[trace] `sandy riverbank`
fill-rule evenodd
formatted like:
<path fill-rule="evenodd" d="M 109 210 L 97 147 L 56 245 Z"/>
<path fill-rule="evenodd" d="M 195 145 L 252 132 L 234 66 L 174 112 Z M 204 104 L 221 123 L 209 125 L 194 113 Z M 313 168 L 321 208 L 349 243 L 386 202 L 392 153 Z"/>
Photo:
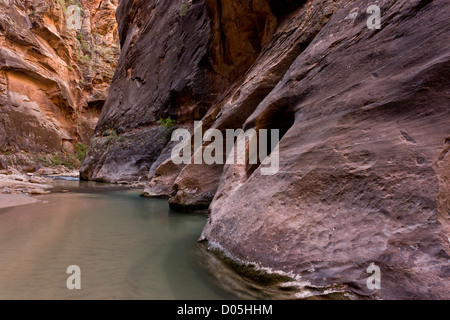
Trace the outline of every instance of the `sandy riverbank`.
<path fill-rule="evenodd" d="M 40 201 L 30 196 L 22 194 L 0 194 L 0 209 L 24 205 L 31 204 L 38 202 Z"/>
<path fill-rule="evenodd" d="M 54 181 L 48 176 L 68 176 L 77 177 L 79 172 L 73 171 L 69 171 L 57 170 L 49 168 L 45 168 L 35 173 L 24 173 L 12 168 L 5 170 L 0 170 L 0 209 L 30 204 L 38 202 L 40 201 L 32 196 L 37 195 L 48 194 L 53 187 L 52 182 Z"/>

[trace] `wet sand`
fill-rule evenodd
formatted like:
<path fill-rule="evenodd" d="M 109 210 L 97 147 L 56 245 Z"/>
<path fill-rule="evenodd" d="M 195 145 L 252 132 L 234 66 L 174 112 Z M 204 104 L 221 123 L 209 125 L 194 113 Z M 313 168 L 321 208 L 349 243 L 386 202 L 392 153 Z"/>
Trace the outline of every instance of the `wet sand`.
<path fill-rule="evenodd" d="M 40 201 L 30 196 L 22 194 L 0 194 L 0 209 L 19 206 L 36 203 L 36 202 Z"/>

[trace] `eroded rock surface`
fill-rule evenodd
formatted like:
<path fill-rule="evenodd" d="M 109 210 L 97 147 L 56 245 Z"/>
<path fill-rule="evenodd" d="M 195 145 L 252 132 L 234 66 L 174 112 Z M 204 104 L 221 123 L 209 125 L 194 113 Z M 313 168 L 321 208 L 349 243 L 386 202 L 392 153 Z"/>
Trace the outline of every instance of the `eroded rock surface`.
<path fill-rule="evenodd" d="M 31 161 L 34 153 L 74 153 L 76 144 L 89 144 L 109 89 L 119 52 L 117 25 L 115 19 L 115 12 L 118 1 L 36 0 L 29 1 L 4 0 L 0 2 L 0 151 L 10 154 L 22 151 L 29 152 Z M 69 5 L 77 5 L 81 10 L 80 30 L 71 30 L 67 22 L 70 17 Z"/>
<path fill-rule="evenodd" d="M 112 182 L 148 180 L 147 196 L 168 197 L 173 208 L 185 210 L 209 207 L 210 216 L 201 239 L 222 248 L 234 258 L 288 273 L 317 288 L 335 288 L 383 298 L 449 298 L 449 260 L 450 168 L 448 155 L 450 136 L 449 70 L 450 60 L 448 18 L 450 9 L 446 0 L 378 1 L 382 14 L 381 30 L 372 30 L 367 27 L 369 1 L 160 1 L 145 6 L 141 0 L 120 2 L 118 10 L 120 38 L 123 50 L 109 96 L 82 172 L 85 178 Z M 170 161 L 170 133 L 156 122 L 169 116 L 177 121 L 177 126 L 193 131 L 193 121 L 202 119 L 205 129 L 281 129 L 280 171 L 274 176 L 262 176 L 259 167 L 230 165 L 225 166 L 191 165 L 177 166 Z M 367 268 L 373 263 L 381 268 L 382 290 L 376 291 L 367 288 Z"/>

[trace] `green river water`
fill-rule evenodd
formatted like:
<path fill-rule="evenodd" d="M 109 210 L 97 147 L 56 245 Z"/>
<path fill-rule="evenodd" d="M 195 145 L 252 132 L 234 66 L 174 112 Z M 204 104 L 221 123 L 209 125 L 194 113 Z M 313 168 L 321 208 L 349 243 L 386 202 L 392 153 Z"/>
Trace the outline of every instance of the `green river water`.
<path fill-rule="evenodd" d="M 38 197 L 43 203 L 0 210 L 0 299 L 232 299 L 238 296 L 223 288 L 205 269 L 199 256 L 197 240 L 206 221 L 206 216 L 181 214 L 170 210 L 166 200 L 140 198 L 138 190 L 126 190 L 106 185 L 89 182 L 69 181 L 55 181 L 56 190 L 69 189 L 70 193 L 54 193 Z M 79 265 L 81 272 L 81 290 L 69 290 L 65 284 L 69 275 L 65 272 L 70 265 Z"/>

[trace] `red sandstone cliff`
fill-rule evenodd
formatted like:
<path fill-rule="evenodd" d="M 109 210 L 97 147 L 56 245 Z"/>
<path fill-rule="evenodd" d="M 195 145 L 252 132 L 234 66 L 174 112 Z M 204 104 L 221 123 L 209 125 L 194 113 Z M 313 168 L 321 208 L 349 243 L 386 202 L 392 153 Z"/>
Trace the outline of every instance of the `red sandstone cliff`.
<path fill-rule="evenodd" d="M 32 0 L 27 1 L 3 0 L 0 4 L 0 150 L 3 154 L 3 160 L 18 165 L 32 165 L 47 154 L 58 154 L 61 158 L 74 153 L 77 144 L 89 144 L 109 89 L 109 85 L 112 79 L 119 51 L 117 28 L 115 12 L 118 1 Z M 69 18 L 67 10 L 71 4 L 81 7 L 80 30 L 70 30 L 67 23 Z"/>

